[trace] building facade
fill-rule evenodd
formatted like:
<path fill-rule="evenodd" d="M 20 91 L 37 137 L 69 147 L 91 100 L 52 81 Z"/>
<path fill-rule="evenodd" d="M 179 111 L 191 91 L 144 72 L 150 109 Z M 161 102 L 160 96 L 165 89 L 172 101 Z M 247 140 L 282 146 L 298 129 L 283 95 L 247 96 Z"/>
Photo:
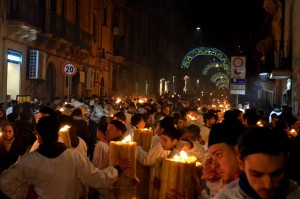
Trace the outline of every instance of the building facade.
<path fill-rule="evenodd" d="M 168 1 L 100 0 L 0 0 L 1 13 L 0 18 L 0 50 L 1 54 L 0 61 L 0 101 L 5 102 L 23 95 L 28 95 L 32 98 L 42 99 L 57 96 L 64 97 L 68 95 L 78 97 L 97 95 L 149 95 L 158 93 L 159 74 L 171 76 L 180 61 L 179 53 L 181 48 L 180 42 L 183 36 L 183 28 L 175 28 L 176 20 L 181 19 L 178 3 Z M 66 77 L 62 71 L 63 65 L 70 62 L 77 66 L 77 73 L 71 77 Z M 159 12 L 154 12 L 161 3 Z M 165 12 L 169 9 L 175 11 Z M 160 28 L 165 25 L 164 30 Z M 169 69 L 165 71 L 161 68 Z"/>
<path fill-rule="evenodd" d="M 264 9 L 267 14 L 266 19 L 269 30 L 263 39 L 257 43 L 257 49 L 262 55 L 260 76 L 265 79 L 261 83 L 263 90 L 259 93 L 259 97 L 267 99 L 272 104 L 280 106 L 281 105 L 287 105 L 293 107 L 293 113 L 298 116 L 300 112 L 299 102 L 300 68 L 300 29 L 298 25 L 300 18 L 300 2 L 295 0 L 279 0 L 275 1 L 269 0 L 264 0 Z"/>

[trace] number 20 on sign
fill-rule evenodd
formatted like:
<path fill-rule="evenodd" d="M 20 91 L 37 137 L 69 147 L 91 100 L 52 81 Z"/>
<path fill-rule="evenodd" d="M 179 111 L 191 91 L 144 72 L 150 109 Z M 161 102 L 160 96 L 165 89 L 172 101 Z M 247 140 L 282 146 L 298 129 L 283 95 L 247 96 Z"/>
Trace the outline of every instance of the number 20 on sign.
<path fill-rule="evenodd" d="M 64 75 L 69 76 L 70 76 L 70 77 L 75 75 L 77 71 L 77 68 L 75 64 L 70 62 L 68 62 L 64 64 L 62 68 Z"/>

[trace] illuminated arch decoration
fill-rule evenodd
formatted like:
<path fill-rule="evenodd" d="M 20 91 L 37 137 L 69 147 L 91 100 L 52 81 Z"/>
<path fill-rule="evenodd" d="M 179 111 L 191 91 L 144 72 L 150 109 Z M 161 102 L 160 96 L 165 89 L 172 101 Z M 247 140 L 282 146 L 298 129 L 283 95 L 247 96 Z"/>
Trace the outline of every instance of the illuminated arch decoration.
<path fill-rule="evenodd" d="M 225 84 L 221 84 L 219 87 L 218 85 L 218 89 L 229 89 L 229 86 Z"/>
<path fill-rule="evenodd" d="M 227 74 L 231 73 L 230 72 L 230 62 L 228 58 L 221 50 L 214 48 L 202 47 L 198 47 L 200 48 L 196 48 L 190 51 L 184 58 L 181 65 L 181 68 L 189 68 L 189 65 L 190 63 L 195 57 L 203 55 L 212 56 L 214 56 L 219 59 L 219 60 L 222 64 L 222 67 Z"/>
<path fill-rule="evenodd" d="M 220 62 L 212 62 L 208 64 L 204 67 L 204 68 L 202 72 L 203 75 L 207 75 L 208 71 L 213 68 L 223 68 L 222 63 Z M 229 73 L 228 74 L 229 76 Z"/>
<path fill-rule="evenodd" d="M 217 80 L 215 85 L 218 87 L 222 84 L 224 84 L 229 85 L 229 81 L 225 79 L 219 79 L 218 82 Z"/>
<path fill-rule="evenodd" d="M 223 79 L 229 82 L 229 78 L 227 74 L 223 73 L 217 73 L 213 75 L 212 75 L 211 80 L 214 84 L 215 83 L 219 80 L 217 79 Z"/>

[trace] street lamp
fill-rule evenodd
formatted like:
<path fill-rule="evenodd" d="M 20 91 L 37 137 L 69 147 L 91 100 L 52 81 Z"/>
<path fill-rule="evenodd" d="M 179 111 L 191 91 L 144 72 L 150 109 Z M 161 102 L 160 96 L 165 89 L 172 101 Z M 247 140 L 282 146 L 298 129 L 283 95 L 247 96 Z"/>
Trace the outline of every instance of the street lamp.
<path fill-rule="evenodd" d="M 168 93 L 169 91 L 169 81 L 165 81 L 165 93 Z"/>
<path fill-rule="evenodd" d="M 173 93 L 175 93 L 175 76 L 173 76 Z"/>
<path fill-rule="evenodd" d="M 160 92 L 160 97 L 163 93 L 163 84 L 164 78 L 161 78 L 160 81 L 160 91 L 159 94 Z"/>
<path fill-rule="evenodd" d="M 190 78 L 186 75 L 185 77 L 184 75 L 185 84 L 184 91 L 186 94 L 187 90 L 187 79 Z"/>

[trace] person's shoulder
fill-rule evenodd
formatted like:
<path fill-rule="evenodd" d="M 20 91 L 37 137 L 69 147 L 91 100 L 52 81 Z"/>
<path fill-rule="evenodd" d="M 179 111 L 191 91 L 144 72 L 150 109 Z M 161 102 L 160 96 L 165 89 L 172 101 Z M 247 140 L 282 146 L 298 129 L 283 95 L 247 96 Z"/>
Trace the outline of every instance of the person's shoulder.
<path fill-rule="evenodd" d="M 287 192 L 287 199 L 296 199 L 300 198 L 300 188 L 297 182 L 296 182 L 292 180 L 291 179 L 290 187 L 289 185 L 289 190 Z"/>
<path fill-rule="evenodd" d="M 238 180 L 234 180 L 223 187 L 216 195 L 213 199 L 237 199 L 244 198 L 244 197 L 241 193 L 238 184 Z"/>

